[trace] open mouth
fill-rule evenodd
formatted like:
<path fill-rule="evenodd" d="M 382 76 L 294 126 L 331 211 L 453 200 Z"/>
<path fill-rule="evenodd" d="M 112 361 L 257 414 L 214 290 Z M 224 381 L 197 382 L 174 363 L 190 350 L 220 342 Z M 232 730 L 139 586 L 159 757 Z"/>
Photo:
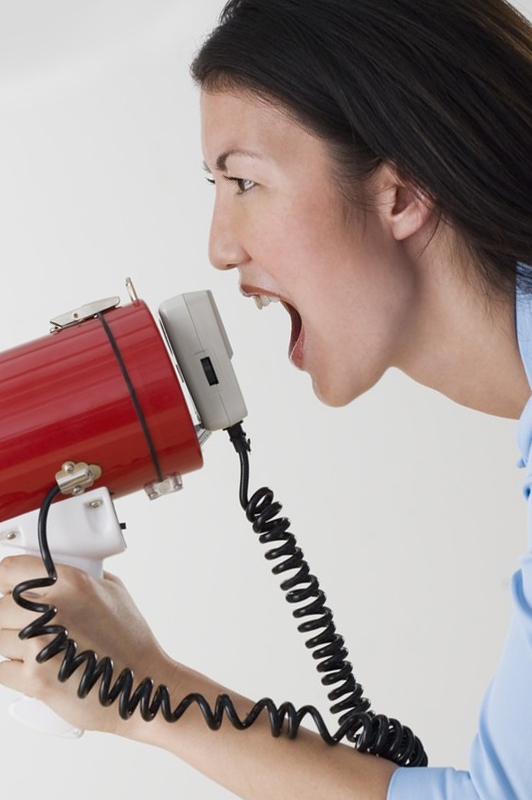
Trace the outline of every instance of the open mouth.
<path fill-rule="evenodd" d="M 291 305 L 285 301 L 281 301 L 283 306 L 288 312 L 291 319 L 291 334 L 289 346 L 289 358 L 293 361 L 298 343 L 301 344 L 300 341 L 302 330 L 302 320 L 298 311 Z"/>
<path fill-rule="evenodd" d="M 301 316 L 295 307 L 282 298 L 273 294 L 265 294 L 256 287 L 242 284 L 241 291 L 245 296 L 253 298 L 258 308 L 261 309 L 265 308 L 272 303 L 280 302 L 288 313 L 291 320 L 291 332 L 288 352 L 289 358 L 295 366 L 301 367 L 303 359 L 303 353 L 305 337 L 305 329 L 304 329 Z"/>

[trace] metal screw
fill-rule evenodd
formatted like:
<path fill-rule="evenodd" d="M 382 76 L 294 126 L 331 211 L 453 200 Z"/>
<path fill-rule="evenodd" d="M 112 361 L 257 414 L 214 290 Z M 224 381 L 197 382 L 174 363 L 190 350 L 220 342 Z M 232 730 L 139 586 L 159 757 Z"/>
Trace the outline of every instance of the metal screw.
<path fill-rule="evenodd" d="M 84 488 L 80 486 L 75 486 L 72 490 L 72 494 L 73 496 L 77 496 L 81 495 L 84 491 Z"/>
<path fill-rule="evenodd" d="M 9 531 L 5 536 L 6 539 L 11 541 L 17 538 L 17 532 L 13 531 Z"/>
<path fill-rule="evenodd" d="M 102 506 L 103 505 L 103 501 L 98 499 L 96 499 L 86 503 L 87 508 L 96 509 Z"/>
<path fill-rule="evenodd" d="M 62 468 L 65 473 L 69 474 L 73 472 L 75 467 L 75 466 L 74 462 L 67 462 L 63 464 Z"/>

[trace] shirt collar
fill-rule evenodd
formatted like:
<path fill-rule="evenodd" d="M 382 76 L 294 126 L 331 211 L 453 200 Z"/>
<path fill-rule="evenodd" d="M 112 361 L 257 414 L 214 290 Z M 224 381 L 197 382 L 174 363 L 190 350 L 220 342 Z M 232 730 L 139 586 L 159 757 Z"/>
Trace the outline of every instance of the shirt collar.
<path fill-rule="evenodd" d="M 516 288 L 515 316 L 517 340 L 521 357 L 530 386 L 532 387 L 532 295 Z M 517 441 L 521 455 L 521 461 L 518 462 L 518 466 L 526 466 L 532 444 L 532 396 L 525 406 L 519 421 L 517 433 Z"/>

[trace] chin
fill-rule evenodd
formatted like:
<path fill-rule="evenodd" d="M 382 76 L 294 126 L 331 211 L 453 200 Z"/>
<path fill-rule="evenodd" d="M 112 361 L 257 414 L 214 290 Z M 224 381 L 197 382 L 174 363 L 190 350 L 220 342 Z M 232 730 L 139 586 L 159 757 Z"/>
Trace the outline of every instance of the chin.
<path fill-rule="evenodd" d="M 312 379 L 312 387 L 315 395 L 321 403 L 327 406 L 337 408 L 343 407 L 347 405 L 359 395 L 354 395 L 350 392 L 346 392 L 345 387 L 343 387 L 343 392 L 339 387 L 335 387 L 330 384 L 324 385 L 313 378 Z"/>
<path fill-rule="evenodd" d="M 358 382 L 355 384 L 346 382 L 344 375 L 344 380 L 336 381 L 330 378 L 326 380 L 323 379 L 319 380 L 315 377 L 311 375 L 313 391 L 316 397 L 325 405 L 336 408 L 344 407 L 371 389 L 378 381 L 383 374 L 379 374 L 374 380 L 370 380 L 364 383 Z"/>

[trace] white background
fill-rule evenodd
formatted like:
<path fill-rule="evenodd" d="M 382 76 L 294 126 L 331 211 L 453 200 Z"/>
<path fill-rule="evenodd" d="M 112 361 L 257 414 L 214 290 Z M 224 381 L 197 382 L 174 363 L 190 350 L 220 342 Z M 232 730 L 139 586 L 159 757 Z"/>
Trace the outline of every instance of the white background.
<path fill-rule="evenodd" d="M 377 711 L 398 717 L 424 740 L 432 764 L 465 767 L 482 696 L 497 663 L 511 612 L 508 583 L 526 547 L 525 511 L 517 468 L 516 423 L 469 411 L 393 372 L 348 408 L 336 411 L 319 405 L 307 379 L 286 362 L 289 318 L 278 306 L 260 313 L 237 293 L 236 276 L 217 273 L 207 264 L 207 240 L 213 192 L 202 172 L 197 93 L 187 73 L 191 57 L 216 19 L 221 0 L 46 0 L 0 1 L 0 260 L 3 276 L 0 312 L 1 350 L 46 334 L 49 317 L 98 298 L 124 293 L 127 274 L 154 311 L 162 300 L 184 291 L 212 288 L 235 350 L 234 362 L 250 412 L 246 427 L 253 440 L 252 486 L 268 483 L 282 501 L 312 568 L 321 580 L 349 648 L 355 671 Z M 238 505 L 238 461 L 223 433 L 213 436 L 205 450 L 205 469 L 186 477 L 183 494 L 150 504 L 141 493 L 119 501 L 119 515 L 129 523 L 127 552 L 106 565 L 122 577 L 164 646 L 174 657 L 240 693 L 327 707 L 327 699 L 287 606 Z M 1 794 L 52 800 L 141 797 L 218 799 L 233 796 L 166 752 L 101 734 L 88 734 L 77 742 L 52 740 L 19 726 L 6 714 L 10 691 L 0 690 Z"/>

